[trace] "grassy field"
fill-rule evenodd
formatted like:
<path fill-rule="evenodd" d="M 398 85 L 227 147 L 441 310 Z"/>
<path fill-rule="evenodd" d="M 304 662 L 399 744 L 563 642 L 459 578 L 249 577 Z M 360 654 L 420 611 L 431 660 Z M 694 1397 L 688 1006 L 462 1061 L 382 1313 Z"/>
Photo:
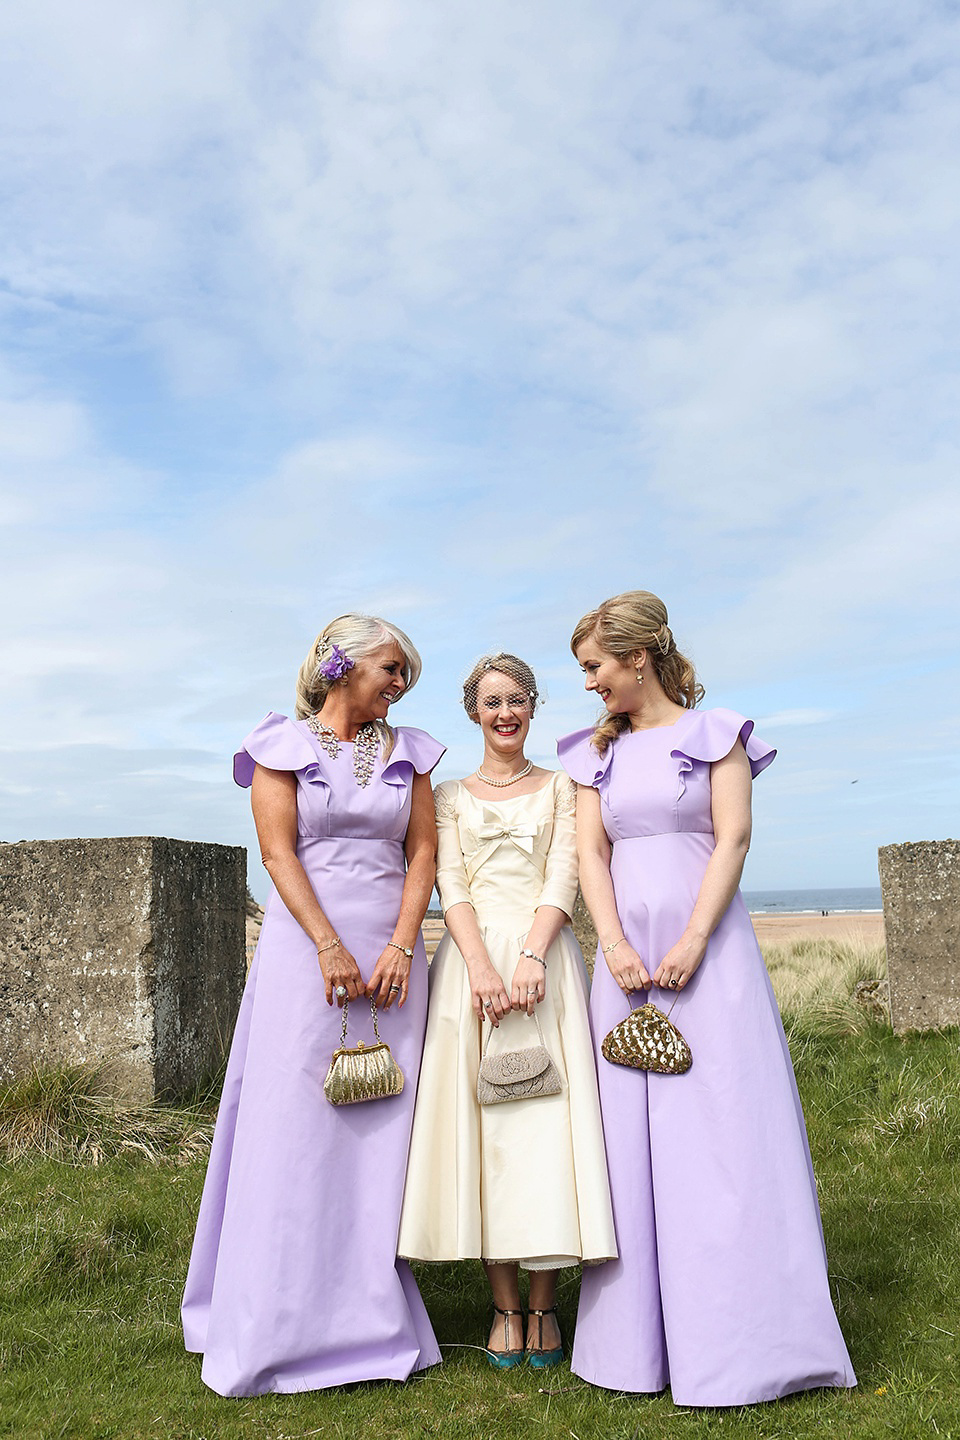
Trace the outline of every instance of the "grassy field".
<path fill-rule="evenodd" d="M 625 1397 L 590 1389 L 564 1368 L 550 1376 L 490 1370 L 480 1351 L 488 1320 L 483 1277 L 475 1265 L 424 1267 L 418 1277 L 444 1351 L 444 1365 L 405 1385 L 383 1384 L 295 1396 L 225 1401 L 201 1386 L 198 1359 L 183 1352 L 177 1311 L 202 1181 L 209 1106 L 181 1112 L 119 1112 L 97 1100 L 76 1076 L 49 1077 L 0 1101 L 0 1153 L 5 1153 L 0 1214 L 0 1435 L 56 1440 L 214 1440 L 334 1437 L 572 1437 L 576 1440 L 657 1440 L 661 1437 L 960 1436 L 960 1390 L 955 1381 L 960 1353 L 960 1186 L 960 1072 L 955 1031 L 896 1039 L 878 1013 L 883 954 L 842 953 L 768 955 L 768 963 L 782 999 L 818 1173 L 834 1295 L 861 1384 L 855 1393 L 818 1392 L 744 1410 L 690 1411 L 674 1408 L 669 1396 Z M 574 1322 L 577 1282 L 572 1274 L 561 1288 L 561 1317 L 568 1337 Z"/>

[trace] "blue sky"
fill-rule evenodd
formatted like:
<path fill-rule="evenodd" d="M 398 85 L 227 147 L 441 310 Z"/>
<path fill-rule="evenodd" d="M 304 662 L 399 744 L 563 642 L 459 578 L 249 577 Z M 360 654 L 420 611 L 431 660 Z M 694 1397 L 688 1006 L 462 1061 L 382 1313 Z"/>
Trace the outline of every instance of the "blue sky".
<path fill-rule="evenodd" d="M 316 630 L 348 607 L 386 614 L 409 631 L 425 657 L 424 679 L 395 717 L 431 730 L 451 746 L 438 776 L 465 773 L 477 762 L 476 735 L 458 708 L 459 680 L 479 651 L 508 645 L 531 659 L 550 693 L 531 746 L 549 764 L 555 737 L 592 720 L 566 640 L 582 611 L 625 587 L 660 592 L 713 702 L 752 714 L 781 755 L 759 784 L 748 888 L 875 884 L 877 845 L 958 833 L 958 329 L 960 16 L 953 4 L 674 1 L 668 6 L 571 3 L 310 3 L 34 0 L 1 17 L 0 450 L 5 701 L 0 750 L 0 838 L 153 833 L 255 845 L 245 796 L 229 783 L 229 755 L 267 709 L 290 710 L 295 672 Z"/>

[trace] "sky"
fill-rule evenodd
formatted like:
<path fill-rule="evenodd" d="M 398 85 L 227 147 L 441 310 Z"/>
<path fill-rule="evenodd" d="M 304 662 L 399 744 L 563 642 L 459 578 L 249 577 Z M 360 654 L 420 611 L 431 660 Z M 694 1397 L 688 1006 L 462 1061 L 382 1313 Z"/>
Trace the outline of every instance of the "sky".
<path fill-rule="evenodd" d="M 460 682 L 478 653 L 508 647 L 530 660 L 548 692 L 528 753 L 553 765 L 555 737 L 590 724 L 597 713 L 567 646 L 575 621 L 606 596 L 635 587 L 659 593 L 713 703 L 749 714 L 780 756 L 758 782 L 746 888 L 875 885 L 877 845 L 957 835 L 958 598 L 960 10 L 911 0 L 671 0 L 670 4 L 344 0 L 122 0 L 32 0 L 0 17 L 0 486 L 3 701 L 0 734 L 0 840 L 151 833 L 249 846 L 254 891 L 265 893 L 246 794 L 231 784 L 230 755 L 268 709 L 291 713 L 297 667 L 323 624 L 350 608 L 385 615 L 408 631 L 424 657 L 423 679 L 393 715 L 449 745 L 435 778 L 467 774 L 480 759 L 476 732 L 459 707 Z"/>

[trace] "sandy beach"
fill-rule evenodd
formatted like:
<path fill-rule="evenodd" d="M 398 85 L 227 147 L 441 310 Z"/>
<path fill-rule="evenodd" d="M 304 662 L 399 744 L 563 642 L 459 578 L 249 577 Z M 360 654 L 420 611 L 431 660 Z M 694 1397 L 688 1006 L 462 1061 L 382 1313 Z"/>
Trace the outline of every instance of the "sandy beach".
<path fill-rule="evenodd" d="M 788 914 L 784 913 L 753 913 L 751 917 L 758 940 L 762 944 L 786 944 L 805 938 L 840 940 L 853 942 L 861 941 L 870 947 L 885 944 L 883 912 L 867 913 L 842 913 L 822 915 L 815 913 Z"/>
<path fill-rule="evenodd" d="M 751 918 L 760 944 L 787 944 L 804 938 L 840 940 L 855 942 L 860 941 L 868 946 L 882 945 L 885 940 L 883 917 L 881 912 L 871 913 L 838 913 L 825 916 L 815 913 L 798 913 L 752 914 Z M 443 931 L 443 922 L 436 917 L 427 917 L 422 927 L 428 958 L 432 957 Z"/>

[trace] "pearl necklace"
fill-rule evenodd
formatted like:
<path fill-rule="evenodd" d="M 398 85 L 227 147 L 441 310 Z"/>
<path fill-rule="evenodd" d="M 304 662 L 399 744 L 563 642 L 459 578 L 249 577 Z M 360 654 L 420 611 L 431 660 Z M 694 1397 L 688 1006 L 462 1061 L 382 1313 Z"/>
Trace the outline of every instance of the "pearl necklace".
<path fill-rule="evenodd" d="M 484 774 L 482 768 L 478 767 L 475 773 L 482 782 L 495 788 L 502 788 L 513 784 L 528 775 L 533 769 L 533 760 L 528 760 L 526 766 L 518 772 L 505 779 L 493 779 Z"/>
<path fill-rule="evenodd" d="M 354 742 L 353 769 L 357 785 L 362 788 L 367 786 L 372 776 L 374 765 L 379 749 L 380 738 L 376 728 L 371 722 L 360 727 Z M 333 728 L 320 721 L 318 715 L 314 714 L 306 717 L 306 724 L 316 736 L 323 750 L 335 760 L 338 756 L 341 743 Z"/>

